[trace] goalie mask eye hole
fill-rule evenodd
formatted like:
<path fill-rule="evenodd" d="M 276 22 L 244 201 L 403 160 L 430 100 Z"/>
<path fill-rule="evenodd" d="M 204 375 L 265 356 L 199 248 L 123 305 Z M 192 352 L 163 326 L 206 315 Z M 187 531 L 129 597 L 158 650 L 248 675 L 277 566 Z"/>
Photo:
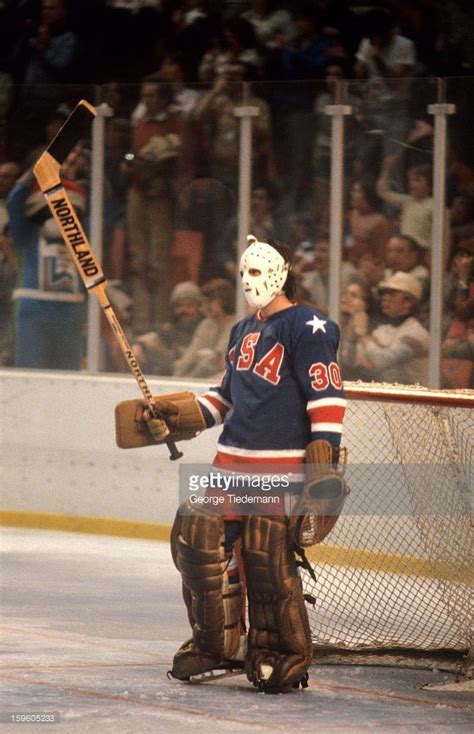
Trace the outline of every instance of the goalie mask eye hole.
<path fill-rule="evenodd" d="M 250 268 L 248 272 L 250 276 L 255 277 L 257 277 L 261 275 L 261 271 L 259 269 L 255 268 Z"/>

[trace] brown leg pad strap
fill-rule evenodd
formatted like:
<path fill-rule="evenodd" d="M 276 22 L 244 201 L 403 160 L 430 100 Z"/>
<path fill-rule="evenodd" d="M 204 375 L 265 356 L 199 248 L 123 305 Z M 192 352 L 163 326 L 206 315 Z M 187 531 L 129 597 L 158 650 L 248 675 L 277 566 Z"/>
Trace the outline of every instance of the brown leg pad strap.
<path fill-rule="evenodd" d="M 269 688 L 290 686 L 299 681 L 306 673 L 312 658 L 312 645 L 309 623 L 294 554 L 289 542 L 287 518 L 251 516 L 246 523 L 243 545 L 243 554 L 249 602 L 249 618 L 250 624 L 246 670 L 248 679 L 257 684 L 261 681 L 261 665 L 269 666 L 271 674 L 267 682 Z"/>

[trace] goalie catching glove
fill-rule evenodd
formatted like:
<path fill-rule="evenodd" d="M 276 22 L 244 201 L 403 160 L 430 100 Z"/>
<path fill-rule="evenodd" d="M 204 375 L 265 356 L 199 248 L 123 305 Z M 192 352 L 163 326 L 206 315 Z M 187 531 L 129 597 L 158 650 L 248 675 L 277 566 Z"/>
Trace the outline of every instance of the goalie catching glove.
<path fill-rule="evenodd" d="M 136 448 L 164 443 L 169 435 L 175 442 L 193 438 L 207 427 L 202 412 L 194 394 L 190 392 L 181 392 L 153 397 L 154 416 L 145 400 L 139 399 L 122 401 L 116 405 L 115 412 L 116 442 L 120 448 Z"/>
<path fill-rule="evenodd" d="M 327 440 L 315 440 L 306 447 L 306 478 L 302 492 L 299 496 L 292 510 L 289 520 L 290 535 L 295 545 L 301 549 L 322 542 L 334 526 L 342 510 L 349 491 L 344 476 L 347 459 L 347 449 L 341 448 L 334 448 Z"/>

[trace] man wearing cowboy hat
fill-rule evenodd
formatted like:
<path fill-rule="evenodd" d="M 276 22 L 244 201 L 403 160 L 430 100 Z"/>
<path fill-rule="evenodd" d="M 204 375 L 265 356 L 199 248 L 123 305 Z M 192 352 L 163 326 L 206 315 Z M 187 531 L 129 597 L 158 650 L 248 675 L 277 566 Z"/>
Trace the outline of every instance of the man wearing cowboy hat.
<path fill-rule="evenodd" d="M 396 382 L 404 384 L 427 384 L 429 336 L 427 331 L 414 315 L 422 297 L 422 287 L 418 279 L 409 273 L 398 271 L 380 284 L 381 300 L 381 309 L 385 320 L 369 334 L 359 338 L 357 346 L 357 363 L 369 372 L 374 379 L 386 382 Z"/>

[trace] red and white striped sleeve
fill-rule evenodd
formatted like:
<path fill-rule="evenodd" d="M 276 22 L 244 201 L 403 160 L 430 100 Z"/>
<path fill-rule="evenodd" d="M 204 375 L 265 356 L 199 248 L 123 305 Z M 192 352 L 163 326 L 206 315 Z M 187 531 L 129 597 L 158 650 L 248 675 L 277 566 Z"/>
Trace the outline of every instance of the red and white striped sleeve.
<path fill-rule="evenodd" d="M 231 407 L 231 403 L 223 397 L 219 388 L 212 388 L 203 395 L 197 398 L 201 407 L 208 426 L 209 427 L 223 423 L 225 416 Z"/>
<path fill-rule="evenodd" d="M 310 400 L 307 405 L 307 412 L 311 422 L 311 434 L 312 440 L 323 439 L 329 440 L 334 445 L 339 445 L 343 428 L 343 423 L 346 406 L 346 401 L 344 397 L 331 396 Z"/>
<path fill-rule="evenodd" d="M 325 439 L 336 447 L 340 446 L 346 403 L 341 374 L 337 359 L 337 352 L 339 344 L 339 330 L 336 324 L 328 319 L 322 319 L 315 312 L 311 318 L 300 325 L 294 363 L 296 373 L 306 399 L 306 409 L 311 425 L 311 441 Z"/>

